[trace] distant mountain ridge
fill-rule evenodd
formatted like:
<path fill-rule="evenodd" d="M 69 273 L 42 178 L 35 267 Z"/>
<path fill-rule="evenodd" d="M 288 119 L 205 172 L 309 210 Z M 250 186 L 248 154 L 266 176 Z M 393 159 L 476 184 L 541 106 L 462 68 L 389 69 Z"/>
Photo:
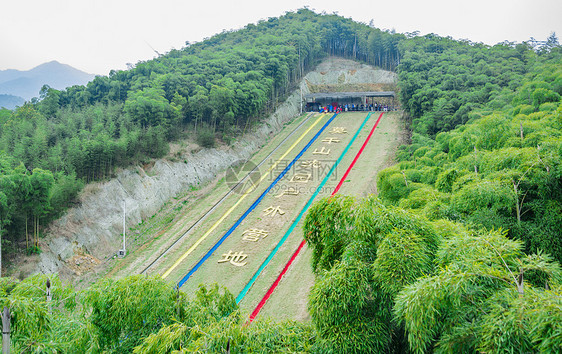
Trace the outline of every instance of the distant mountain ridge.
<path fill-rule="evenodd" d="M 25 101 L 22 97 L 10 95 L 2 94 L 0 94 L 0 108 L 15 109 L 17 105 L 18 106 L 19 106 L 23 105 Z"/>
<path fill-rule="evenodd" d="M 25 100 L 30 100 L 34 97 L 38 97 L 41 87 L 46 84 L 53 88 L 61 90 L 74 85 L 84 85 L 96 76 L 74 68 L 69 65 L 60 63 L 56 61 L 52 61 L 40 65 L 28 71 L 22 71 L 10 69 L 6 70 L 0 70 L 0 94 L 15 96 L 20 97 Z"/>

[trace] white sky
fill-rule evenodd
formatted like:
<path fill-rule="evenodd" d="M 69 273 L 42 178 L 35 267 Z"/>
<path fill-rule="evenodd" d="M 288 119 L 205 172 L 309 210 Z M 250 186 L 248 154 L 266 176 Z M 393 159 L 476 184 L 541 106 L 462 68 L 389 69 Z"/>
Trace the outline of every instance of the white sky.
<path fill-rule="evenodd" d="M 154 58 L 152 47 L 163 54 L 173 48 L 181 49 L 187 41 L 199 41 L 227 29 L 234 29 L 307 6 L 317 12 L 324 11 L 367 23 L 373 18 L 376 28 L 393 29 L 401 33 L 419 30 L 421 34 L 431 33 L 493 44 L 506 40 L 520 42 L 533 38 L 544 41 L 553 30 L 562 37 L 562 0 L 556 0 L 379 0 L 283 0 L 270 2 L 266 0 L 152 0 L 0 0 L 0 70 L 7 69 L 27 70 L 47 61 L 56 60 L 93 74 L 107 75 L 111 69 L 126 69 L 126 64 Z"/>

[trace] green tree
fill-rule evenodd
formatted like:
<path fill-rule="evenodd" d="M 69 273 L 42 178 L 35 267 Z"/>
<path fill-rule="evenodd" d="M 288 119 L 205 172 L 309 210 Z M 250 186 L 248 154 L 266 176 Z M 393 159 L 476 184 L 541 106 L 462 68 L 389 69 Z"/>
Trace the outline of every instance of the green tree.
<path fill-rule="evenodd" d="M 155 88 L 147 88 L 129 96 L 125 104 L 124 111 L 131 116 L 133 120 L 139 123 L 144 128 L 161 125 L 168 131 L 172 127 L 176 125 L 180 116 L 180 112 L 178 107 L 174 107 L 164 96 L 165 94 L 164 90 Z"/>
<path fill-rule="evenodd" d="M 548 89 L 544 88 L 538 88 L 533 91 L 533 92 L 531 96 L 532 98 L 532 104 L 534 105 L 535 109 L 538 109 L 541 104 L 549 102 L 559 102 L 561 97 L 558 93 Z"/>
<path fill-rule="evenodd" d="M 33 217 L 34 233 L 34 247 L 39 248 L 39 237 L 40 219 L 46 216 L 50 209 L 50 200 L 51 190 L 54 183 L 54 178 L 51 172 L 39 169 L 34 169 L 29 179 L 30 187 L 30 194 L 29 196 L 31 204 L 31 212 Z"/>
<path fill-rule="evenodd" d="M 78 348 L 72 348 L 69 338 L 69 334 L 73 334 L 72 326 L 77 324 L 70 314 L 74 311 L 76 304 L 76 294 L 72 288 L 63 285 L 57 276 L 35 275 L 20 281 L 9 278 L 2 278 L 0 285 L 0 304 L 2 308 L 7 307 L 11 310 L 11 337 L 12 349 L 16 352 L 68 352 Z M 50 283 L 51 296 L 49 300 L 46 295 L 46 283 Z"/>
<path fill-rule="evenodd" d="M 438 268 L 435 275 L 422 278 L 404 288 L 397 296 L 394 311 L 399 321 L 405 325 L 409 345 L 412 351 L 420 353 L 431 351 L 441 352 L 504 351 L 533 351 L 560 345 L 560 341 L 547 335 L 560 330 L 559 316 L 562 303 L 559 299 L 560 283 L 560 266 L 545 255 L 524 256 L 521 243 L 507 239 L 504 232 L 492 232 L 476 235 L 464 231 L 445 241 L 439 251 L 435 261 Z"/>
<path fill-rule="evenodd" d="M 40 91 L 40 95 L 41 103 L 39 107 L 40 112 L 47 118 L 54 118 L 57 112 L 60 107 L 59 100 L 60 102 L 60 93 L 59 91 L 49 87 L 48 85 L 44 85 Z"/>
<path fill-rule="evenodd" d="M 167 283 L 158 277 L 147 277 L 139 275 L 118 280 L 108 279 L 103 279 L 96 284 L 87 292 L 84 303 L 91 312 L 88 319 L 92 326 L 92 331 L 89 341 L 92 348 L 98 347 L 102 350 L 110 348 L 118 352 L 130 351 L 141 342 L 144 337 L 166 325 L 171 324 L 181 303 L 180 295 Z"/>
<path fill-rule="evenodd" d="M 305 220 L 304 233 L 306 240 L 313 249 L 312 267 L 318 276 L 309 296 L 309 311 L 320 338 L 318 342 L 319 350 L 342 352 L 403 351 L 405 346 L 400 330 L 393 321 L 392 310 L 395 296 L 404 286 L 433 271 L 432 264 L 439 241 L 439 237 L 427 221 L 392 207 L 385 207 L 377 198 L 369 197 L 356 202 L 352 197 L 336 196 L 320 200 L 312 206 Z"/>

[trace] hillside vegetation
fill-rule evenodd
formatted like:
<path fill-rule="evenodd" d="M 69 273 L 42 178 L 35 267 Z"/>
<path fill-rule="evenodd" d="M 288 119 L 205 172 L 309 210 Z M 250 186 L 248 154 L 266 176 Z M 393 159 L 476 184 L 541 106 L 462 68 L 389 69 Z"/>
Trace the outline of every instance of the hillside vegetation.
<path fill-rule="evenodd" d="M 401 102 L 411 118 L 412 144 L 401 147 L 398 164 L 379 173 L 377 183 L 380 199 L 370 197 L 363 200 L 341 197 L 322 200 L 310 210 L 304 228 L 305 237 L 313 249 L 313 267 L 318 277 L 309 297 L 309 308 L 318 336 L 315 346 L 321 351 L 350 352 L 557 352 L 562 345 L 562 307 L 561 248 L 562 212 L 561 136 L 562 50 L 551 36 L 552 46 L 536 51 L 526 44 L 504 43 L 491 47 L 429 35 L 400 41 L 401 59 L 398 69 Z"/>
<path fill-rule="evenodd" d="M 538 54 L 523 44 L 514 46 L 503 44 L 490 48 L 439 38 L 417 38 L 404 43 L 410 48 L 399 66 L 402 101 L 412 117 L 412 145 L 403 148 L 400 154 L 400 163 L 378 174 L 380 197 L 385 201 L 422 214 L 433 220 L 444 218 L 465 223 L 476 228 L 508 230 L 509 237 L 523 240 L 528 252 L 545 251 L 560 262 L 562 258 L 562 241 L 559 236 L 562 225 L 562 174 L 561 163 L 562 141 L 562 109 L 559 104 L 562 91 L 562 76 L 560 47 Z"/>
<path fill-rule="evenodd" d="M 562 346 L 562 284 L 560 234 L 562 228 L 561 141 L 562 50 L 553 35 L 542 49 L 523 44 L 504 43 L 490 46 L 431 35 L 410 38 L 383 32 L 333 15 L 323 16 L 303 10 L 231 33 L 225 33 L 150 62 L 138 64 L 136 69 L 97 79 L 88 86 L 63 92 L 48 91 L 42 102 L 2 116 L 2 142 L 20 125 L 39 135 L 38 123 L 55 126 L 57 121 L 75 122 L 88 116 L 98 129 L 82 128 L 96 142 L 113 123 L 118 136 L 107 136 L 107 144 L 133 144 L 135 138 L 152 136 L 163 145 L 176 134 L 169 127 L 181 125 L 227 137 L 253 121 L 288 90 L 292 81 L 324 54 L 344 55 L 398 71 L 401 103 L 411 119 L 412 143 L 399 151 L 399 162 L 378 175 L 379 196 L 357 199 L 345 195 L 321 200 L 308 211 L 303 232 L 313 253 L 313 269 L 317 277 L 308 301 L 312 324 L 259 322 L 246 327 L 230 292 L 201 288 L 192 300 L 159 279 L 140 277 L 101 281 L 85 291 L 76 292 L 55 280 L 54 301 L 46 303 L 43 290 L 45 276 L 35 276 L 22 281 L 4 278 L 0 285 L 1 301 L 13 309 L 15 351 L 114 352 L 225 351 L 228 342 L 232 352 L 489 352 L 558 352 Z M 213 48 L 223 49 L 216 56 L 239 52 L 226 62 L 227 67 L 245 54 L 237 47 L 247 42 L 249 52 L 259 47 L 260 37 L 267 43 L 254 56 L 263 69 L 261 85 L 267 83 L 260 106 L 244 115 L 235 103 L 243 89 L 229 88 L 252 81 L 250 59 L 240 77 L 227 73 L 185 96 L 182 89 L 191 83 L 167 85 L 171 79 L 182 75 L 162 72 L 189 58 L 190 66 L 209 68 L 206 78 L 212 78 Z M 33 186 L 34 198 L 50 200 L 57 194 L 41 186 L 58 186 L 65 177 L 70 187 L 74 175 L 85 180 L 108 176 L 112 168 L 146 156 L 122 153 L 122 160 L 104 160 L 98 156 L 80 169 L 70 163 L 56 179 L 51 172 L 25 161 L 3 145 L 6 150 L 0 181 L 17 186 Z M 21 199 L 30 217 L 49 212 L 33 208 L 33 199 Z M 1 212 L 16 207 L 0 192 Z M 91 96 L 94 87 L 107 87 L 107 95 Z M 141 150 L 137 153 L 157 156 L 165 151 L 154 152 Z M 128 88 L 128 95 L 120 96 L 118 87 Z M 47 110 L 52 99 L 56 103 L 50 116 Z M 67 140 L 54 138 L 53 148 Z M 37 167 L 31 175 L 26 166 Z"/>
<path fill-rule="evenodd" d="M 394 70 L 398 59 L 397 43 L 403 36 L 381 31 L 334 15 L 321 16 L 304 9 L 278 18 L 273 18 L 234 32 L 224 32 L 200 43 L 191 44 L 150 61 L 137 63 L 134 69 L 123 71 L 112 71 L 108 77 L 99 76 L 85 86 L 75 86 L 61 92 L 45 86 L 41 91 L 40 101 L 26 104 L 15 111 L 0 110 L 0 229 L 9 252 L 37 252 L 37 240 L 42 225 L 60 215 L 72 202 L 84 183 L 111 177 L 116 168 L 164 156 L 169 150 L 168 142 L 187 136 L 195 136 L 199 144 L 205 147 L 214 146 L 216 137 L 229 143 L 275 108 L 289 92 L 293 84 L 327 55 L 336 55 L 359 59 Z"/>

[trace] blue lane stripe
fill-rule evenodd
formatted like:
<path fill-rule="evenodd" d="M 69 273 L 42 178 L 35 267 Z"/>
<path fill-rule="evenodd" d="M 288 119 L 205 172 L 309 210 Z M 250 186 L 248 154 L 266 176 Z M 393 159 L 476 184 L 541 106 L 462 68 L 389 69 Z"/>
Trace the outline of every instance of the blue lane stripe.
<path fill-rule="evenodd" d="M 338 114 L 334 114 L 322 127 L 299 153 L 286 167 L 272 183 L 268 187 L 254 202 L 247 210 L 225 234 L 203 257 L 180 281 L 177 288 L 181 288 L 183 285 L 200 267 L 224 241 L 240 224 L 245 219 L 249 213 L 253 211 L 265 196 L 284 176 L 294 164 L 308 149 L 325 129 L 335 118 Z"/>
<path fill-rule="evenodd" d="M 272 250 L 266 259 L 255 273 L 254 275 L 239 294 L 236 299 L 236 304 L 240 303 L 247 293 L 252 285 L 253 285 L 263 270 L 268 264 L 295 228 L 320 191 L 337 167 L 352 145 L 370 117 L 372 113 L 369 113 L 338 159 L 334 164 L 317 188 L 297 217 L 293 222 L 290 227 L 278 243 L 276 247 Z"/>

